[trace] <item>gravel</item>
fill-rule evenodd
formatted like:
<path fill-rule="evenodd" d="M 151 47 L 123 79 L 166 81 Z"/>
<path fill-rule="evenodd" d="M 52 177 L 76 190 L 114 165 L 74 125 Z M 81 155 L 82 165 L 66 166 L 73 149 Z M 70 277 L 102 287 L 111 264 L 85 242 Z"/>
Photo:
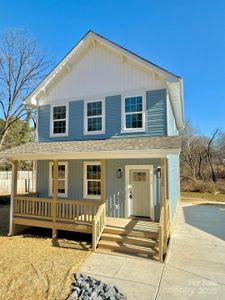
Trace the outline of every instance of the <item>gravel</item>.
<path fill-rule="evenodd" d="M 72 285 L 71 293 L 67 300 L 127 300 L 127 297 L 125 296 L 121 293 L 119 291 L 116 287 L 109 284 L 104 283 L 89 276 L 83 275 L 85 274 L 80 274 L 78 278 L 77 279 L 75 275 L 74 277 L 74 281 Z"/>

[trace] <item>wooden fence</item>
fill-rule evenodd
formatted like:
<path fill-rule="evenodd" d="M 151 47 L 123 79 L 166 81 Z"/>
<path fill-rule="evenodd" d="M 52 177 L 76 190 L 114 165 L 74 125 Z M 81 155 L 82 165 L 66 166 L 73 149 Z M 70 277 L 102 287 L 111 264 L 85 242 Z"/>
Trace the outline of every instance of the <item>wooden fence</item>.
<path fill-rule="evenodd" d="M 17 194 L 25 194 L 29 192 L 32 192 L 33 186 L 32 171 L 18 171 L 18 177 L 17 190 Z M 10 195 L 11 193 L 11 178 L 12 176 L 11 171 L 0 171 L 0 195 Z"/>

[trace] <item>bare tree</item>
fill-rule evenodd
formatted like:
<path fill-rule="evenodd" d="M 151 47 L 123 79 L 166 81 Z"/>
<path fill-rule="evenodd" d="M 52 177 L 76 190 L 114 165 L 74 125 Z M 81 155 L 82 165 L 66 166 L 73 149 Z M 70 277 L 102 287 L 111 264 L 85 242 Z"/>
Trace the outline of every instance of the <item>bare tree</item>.
<path fill-rule="evenodd" d="M 206 150 L 205 150 L 207 158 L 208 163 L 210 167 L 211 173 L 211 177 L 214 183 L 217 181 L 217 176 L 215 170 L 215 159 L 217 159 L 217 154 L 215 150 L 214 143 L 215 140 L 219 134 L 219 129 L 216 129 L 213 134 L 210 140 L 208 141 Z"/>
<path fill-rule="evenodd" d="M 26 107 L 24 106 L 23 102 L 26 97 L 31 91 L 40 81 L 45 76 L 46 72 L 50 65 L 44 52 L 39 51 L 36 41 L 32 39 L 26 30 L 20 29 L 10 29 L 3 33 L 0 39 L 0 118 L 2 118 L 3 124 L 0 134 L 0 149 L 2 149 L 8 132 L 10 128 L 17 120 L 25 118 L 28 112 Z"/>

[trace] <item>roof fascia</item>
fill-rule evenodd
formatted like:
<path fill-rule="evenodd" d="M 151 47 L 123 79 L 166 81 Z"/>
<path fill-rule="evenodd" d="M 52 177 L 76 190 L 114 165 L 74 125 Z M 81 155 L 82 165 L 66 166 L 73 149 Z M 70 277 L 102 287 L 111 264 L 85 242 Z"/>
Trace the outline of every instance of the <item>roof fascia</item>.
<path fill-rule="evenodd" d="M 178 149 L 163 149 L 141 150 L 117 151 L 108 151 L 88 152 L 56 153 L 52 152 L 40 153 L 30 153 L 18 154 L 20 153 L 12 154 L 6 154 L 5 157 L 10 160 L 42 160 L 65 159 L 74 159 L 72 160 L 79 159 L 111 159 L 142 158 L 164 158 L 169 155 L 178 154 L 180 153 L 181 149 L 177 148 Z"/>

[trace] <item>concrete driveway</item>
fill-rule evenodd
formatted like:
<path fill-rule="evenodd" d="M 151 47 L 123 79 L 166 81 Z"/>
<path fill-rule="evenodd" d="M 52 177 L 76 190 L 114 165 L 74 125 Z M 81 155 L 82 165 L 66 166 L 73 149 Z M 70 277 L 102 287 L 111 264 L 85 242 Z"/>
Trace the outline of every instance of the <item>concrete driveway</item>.
<path fill-rule="evenodd" d="M 130 257 L 98 253 L 94 253 L 89 257 L 81 268 L 79 272 L 87 274 L 108 283 L 114 284 L 127 296 L 128 300 L 172 299 L 223 300 L 225 299 L 225 205 L 212 203 L 202 204 L 182 203 L 178 209 L 176 220 L 167 258 L 164 264 L 149 260 Z"/>

